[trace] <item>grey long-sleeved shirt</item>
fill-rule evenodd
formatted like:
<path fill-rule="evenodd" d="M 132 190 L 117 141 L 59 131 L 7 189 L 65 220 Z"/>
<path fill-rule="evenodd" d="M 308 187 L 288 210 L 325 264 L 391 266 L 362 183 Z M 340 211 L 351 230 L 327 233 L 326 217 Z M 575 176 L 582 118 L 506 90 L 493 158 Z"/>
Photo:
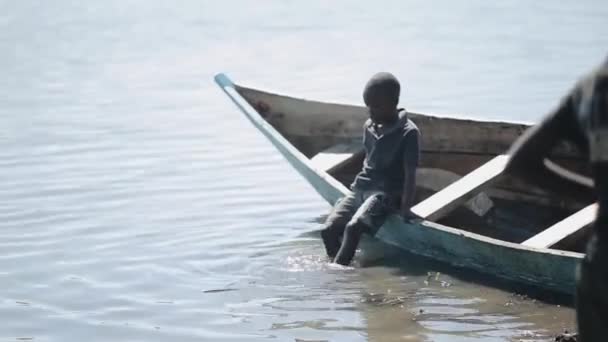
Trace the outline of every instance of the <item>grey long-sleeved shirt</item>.
<path fill-rule="evenodd" d="M 406 166 L 410 172 L 415 172 L 418 165 L 420 152 L 419 147 L 420 132 L 417 126 L 409 119 L 405 110 L 401 109 L 399 113 L 399 119 L 393 124 L 379 130 L 370 118 L 365 122 L 364 129 L 363 142 L 366 155 L 362 169 L 351 186 L 351 190 L 379 190 L 394 195 L 401 195 L 404 185 L 404 175 Z"/>

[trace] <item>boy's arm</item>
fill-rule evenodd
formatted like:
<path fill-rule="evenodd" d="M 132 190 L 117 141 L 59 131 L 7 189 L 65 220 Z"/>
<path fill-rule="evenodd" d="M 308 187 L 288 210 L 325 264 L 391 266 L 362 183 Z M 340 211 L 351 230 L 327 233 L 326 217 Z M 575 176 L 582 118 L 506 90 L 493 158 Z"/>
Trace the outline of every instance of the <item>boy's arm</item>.
<path fill-rule="evenodd" d="M 416 129 L 412 131 L 408 132 L 404 140 L 405 145 L 404 148 L 404 185 L 401 200 L 401 205 L 400 212 L 404 219 L 409 219 L 417 217 L 417 215 L 413 214 L 410 209 L 413 204 L 415 195 L 416 181 L 416 170 L 418 165 L 420 152 L 419 149 L 419 133 Z"/>

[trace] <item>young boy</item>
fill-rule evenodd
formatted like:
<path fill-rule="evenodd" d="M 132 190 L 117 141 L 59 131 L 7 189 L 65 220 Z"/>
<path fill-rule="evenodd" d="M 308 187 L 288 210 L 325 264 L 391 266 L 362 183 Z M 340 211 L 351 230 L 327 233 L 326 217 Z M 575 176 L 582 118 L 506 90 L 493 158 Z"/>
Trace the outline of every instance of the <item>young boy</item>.
<path fill-rule="evenodd" d="M 389 214 L 397 210 L 407 221 L 414 216 L 410 209 L 414 198 L 416 170 L 419 159 L 419 131 L 415 124 L 408 118 L 405 110 L 397 108 L 400 94 L 400 83 L 391 73 L 378 73 L 367 82 L 363 95 L 364 101 L 369 110 L 370 117 L 364 125 L 363 142 L 366 155 L 362 169 L 351 186 L 352 192 L 337 203 L 325 223 L 325 227 L 321 233 L 328 256 L 336 263 L 347 265 L 351 262 L 363 232 L 374 236 Z"/>
<path fill-rule="evenodd" d="M 594 234 L 589 243 L 586 256 L 580 265 L 577 295 L 577 317 L 581 341 L 604 341 L 608 339 L 608 176 L 608 59 L 600 67 L 581 80 L 571 92 L 563 99 L 562 103 L 539 124 L 527 131 L 513 146 L 507 172 L 548 189 L 560 190 L 573 198 L 594 188 L 599 206 L 598 214 L 594 226 Z M 564 170 L 546 160 L 551 150 L 564 139 L 573 142 L 585 155 L 591 167 L 592 179 Z"/>

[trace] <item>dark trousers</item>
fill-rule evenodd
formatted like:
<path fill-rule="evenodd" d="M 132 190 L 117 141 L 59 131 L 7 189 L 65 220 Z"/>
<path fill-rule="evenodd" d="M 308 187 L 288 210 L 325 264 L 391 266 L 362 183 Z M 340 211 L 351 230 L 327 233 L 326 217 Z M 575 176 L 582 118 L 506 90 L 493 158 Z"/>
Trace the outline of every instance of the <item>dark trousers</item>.
<path fill-rule="evenodd" d="M 332 258 L 334 262 L 344 265 L 348 265 L 353 258 L 362 235 L 363 234 L 375 235 L 393 209 L 391 198 L 386 193 L 379 191 L 356 191 L 339 200 L 325 222 L 325 226 L 321 233 L 328 256 Z"/>

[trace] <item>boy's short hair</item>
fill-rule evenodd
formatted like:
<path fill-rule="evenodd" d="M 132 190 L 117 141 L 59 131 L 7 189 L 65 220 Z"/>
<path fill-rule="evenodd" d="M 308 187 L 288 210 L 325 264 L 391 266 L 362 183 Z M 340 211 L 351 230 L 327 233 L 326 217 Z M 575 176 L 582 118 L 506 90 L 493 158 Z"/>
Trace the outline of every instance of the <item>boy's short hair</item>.
<path fill-rule="evenodd" d="M 367 104 L 369 99 L 375 96 L 380 95 L 391 99 L 395 102 L 395 106 L 398 103 L 400 94 L 400 84 L 396 77 L 392 74 L 387 72 L 379 72 L 372 76 L 366 84 L 364 89 L 363 96 L 365 103 Z"/>

